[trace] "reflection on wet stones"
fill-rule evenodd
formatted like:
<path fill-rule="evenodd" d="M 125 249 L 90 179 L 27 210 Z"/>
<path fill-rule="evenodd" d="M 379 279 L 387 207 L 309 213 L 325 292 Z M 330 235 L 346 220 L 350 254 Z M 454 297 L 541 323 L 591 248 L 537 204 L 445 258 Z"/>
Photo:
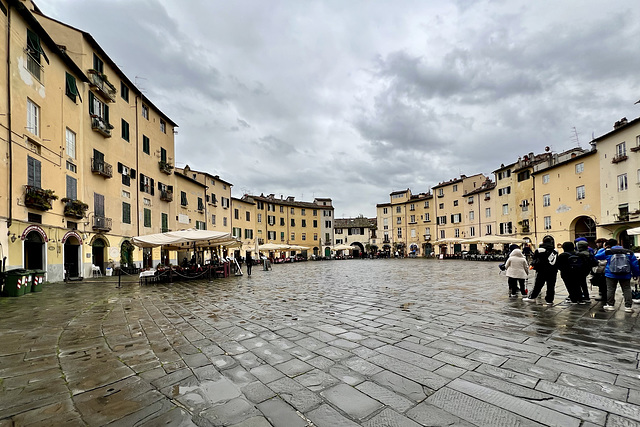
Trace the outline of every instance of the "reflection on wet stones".
<path fill-rule="evenodd" d="M 177 424 L 265 426 L 271 422 L 317 420 L 320 425 L 367 425 L 424 423 L 567 425 L 639 423 L 640 380 L 637 374 L 640 340 L 633 331 L 638 315 L 602 312 L 600 303 L 583 306 L 528 304 L 505 297 L 505 279 L 496 275 L 493 263 L 408 259 L 404 260 L 365 260 L 288 264 L 267 272 L 256 270 L 249 281 L 248 277 L 144 287 L 129 284 L 118 290 L 102 284 L 82 284 L 86 292 L 77 293 L 77 285 L 55 284 L 28 299 L 1 300 L 3 344 L 0 350 L 0 374 L 2 378 L 0 423 L 33 419 L 58 397 L 74 393 L 74 405 L 58 406 L 69 413 L 60 419 L 82 420 L 93 426 L 119 420 L 121 425 L 173 423 Z M 558 301 L 564 298 L 561 281 L 557 282 Z M 30 317 L 28 325 L 18 321 Z M 288 415 L 277 415 L 288 407 Z"/>

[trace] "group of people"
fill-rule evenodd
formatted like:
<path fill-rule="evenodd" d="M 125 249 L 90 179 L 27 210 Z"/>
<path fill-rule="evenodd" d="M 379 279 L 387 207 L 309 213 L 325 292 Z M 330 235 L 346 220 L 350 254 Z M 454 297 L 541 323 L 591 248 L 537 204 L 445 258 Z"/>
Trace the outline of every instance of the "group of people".
<path fill-rule="evenodd" d="M 529 256 L 525 256 L 518 246 L 514 244 L 504 267 L 508 279 L 509 297 L 517 297 L 519 293 L 525 302 L 534 302 L 541 292 L 542 288 L 546 285 L 545 302 L 549 305 L 554 304 L 556 279 L 559 271 L 568 293 L 567 304 L 590 304 L 590 298 L 587 280 L 590 275 L 591 284 L 599 289 L 599 295 L 595 300 L 604 301 L 603 310 L 611 311 L 615 309 L 615 293 L 619 283 L 623 293 L 626 312 L 632 312 L 631 278 L 637 279 L 640 274 L 639 262 L 633 253 L 619 245 L 615 239 L 596 239 L 596 248 L 590 248 L 586 238 L 578 238 L 575 242 L 563 242 L 561 254 L 555 249 L 555 242 L 552 236 L 545 236 L 541 245 Z M 525 281 L 531 270 L 535 270 L 536 275 L 533 289 L 528 293 L 525 287 Z"/>

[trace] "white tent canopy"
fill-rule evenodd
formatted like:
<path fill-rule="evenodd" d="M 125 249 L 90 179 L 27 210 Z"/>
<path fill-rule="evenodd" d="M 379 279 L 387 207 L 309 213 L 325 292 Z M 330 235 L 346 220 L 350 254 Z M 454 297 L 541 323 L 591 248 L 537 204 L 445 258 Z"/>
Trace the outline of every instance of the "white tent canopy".
<path fill-rule="evenodd" d="M 194 244 L 197 246 L 214 246 L 237 243 L 237 240 L 230 233 L 226 232 L 192 229 L 183 230 L 133 237 L 133 244 L 139 247 L 146 248 L 150 248 L 162 246 L 165 247 L 172 247 L 176 249 L 185 248 Z"/>
<path fill-rule="evenodd" d="M 344 244 L 340 244 L 330 248 L 332 251 L 349 250 L 353 250 L 354 248 L 355 247 L 348 245 Z"/>
<path fill-rule="evenodd" d="M 633 228 L 626 230 L 628 235 L 640 235 L 640 227 L 637 227 Z"/>

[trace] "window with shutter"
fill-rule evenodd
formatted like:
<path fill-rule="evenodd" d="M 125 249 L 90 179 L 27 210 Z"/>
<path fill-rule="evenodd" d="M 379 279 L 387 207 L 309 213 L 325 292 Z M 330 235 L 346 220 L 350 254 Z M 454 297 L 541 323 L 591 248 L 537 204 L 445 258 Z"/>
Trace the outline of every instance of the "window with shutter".
<path fill-rule="evenodd" d="M 66 74 L 65 85 L 65 94 L 76 103 L 76 96 L 82 103 L 82 99 L 78 90 L 75 77 L 68 73 L 64 73 Z"/>
<path fill-rule="evenodd" d="M 98 194 L 99 193 L 94 193 L 94 213 L 96 217 L 104 217 L 105 215 L 104 202 L 104 195 Z"/>
<path fill-rule="evenodd" d="M 28 180 L 27 184 L 37 188 L 41 188 L 41 162 L 29 156 L 28 156 L 27 160 L 28 166 Z"/>
<path fill-rule="evenodd" d="M 122 205 L 122 215 L 123 213 L 122 222 L 130 225 L 131 221 L 131 206 L 129 203 L 123 202 Z"/>
<path fill-rule="evenodd" d="M 77 180 L 71 176 L 67 175 L 66 178 L 66 197 L 72 200 L 77 200 Z"/>

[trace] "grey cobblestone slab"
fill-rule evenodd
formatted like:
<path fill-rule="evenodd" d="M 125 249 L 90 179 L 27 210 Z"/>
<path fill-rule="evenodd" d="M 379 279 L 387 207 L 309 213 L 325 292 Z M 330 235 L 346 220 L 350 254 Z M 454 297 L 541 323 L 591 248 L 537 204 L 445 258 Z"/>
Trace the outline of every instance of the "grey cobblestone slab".
<path fill-rule="evenodd" d="M 382 411 L 364 423 L 363 426 L 370 427 L 420 427 L 420 425 L 414 421 L 396 412 L 391 409 L 387 408 Z"/>
<path fill-rule="evenodd" d="M 207 422 L 214 426 L 227 426 L 239 423 L 248 419 L 261 415 L 260 411 L 250 402 L 243 398 L 239 397 L 216 406 L 211 407 L 192 417 L 194 421 L 197 425 L 206 425 Z"/>
<path fill-rule="evenodd" d="M 552 371 L 570 373 L 579 377 L 591 379 L 596 381 L 612 384 L 616 381 L 616 376 L 617 375 L 595 369 L 589 368 L 572 363 L 570 363 L 546 357 L 541 357 L 536 363 L 536 365 L 541 367 L 544 369 Z"/>
<path fill-rule="evenodd" d="M 538 360 L 540 356 L 532 353 L 522 352 L 511 348 L 506 348 L 478 341 L 482 337 L 474 337 L 474 341 L 469 339 L 456 336 L 450 336 L 449 339 L 459 344 L 492 354 L 506 357 L 510 359 L 519 359 L 524 362 L 529 363 L 534 363 Z"/>
<path fill-rule="evenodd" d="M 525 417 L 549 426 L 562 427 L 578 427 L 581 423 L 580 419 L 567 416 L 558 412 L 545 408 L 518 397 L 461 379 L 456 379 L 449 384 L 448 387 L 483 401 L 518 414 Z M 527 397 L 530 399 L 535 399 L 535 397 Z"/>
<path fill-rule="evenodd" d="M 343 365 L 338 363 L 328 368 L 329 373 L 340 381 L 352 386 L 354 386 L 366 380 L 361 375 L 354 371 Z"/>
<path fill-rule="evenodd" d="M 447 384 L 450 380 L 444 377 L 438 375 L 432 372 L 418 367 L 409 363 L 398 360 L 389 356 L 381 355 L 369 359 L 370 362 L 380 366 L 399 375 L 401 375 L 427 387 L 433 390 L 437 390 Z"/>
<path fill-rule="evenodd" d="M 408 341 L 412 338 L 410 337 L 405 340 L 399 342 L 394 346 L 428 357 L 432 357 L 437 354 L 442 350 L 429 347 L 432 342 L 420 342 L 420 343 Z M 470 348 L 467 354 L 472 351 Z"/>
<path fill-rule="evenodd" d="M 357 372 L 367 377 L 369 377 L 383 370 L 381 367 L 365 360 L 359 357 L 354 357 L 341 361 L 344 365 Z"/>
<path fill-rule="evenodd" d="M 367 381 L 356 386 L 356 389 L 366 394 L 372 398 L 402 413 L 414 406 L 414 403 L 408 399 L 394 392 L 371 381 Z"/>
<path fill-rule="evenodd" d="M 433 357 L 433 359 L 468 370 L 472 370 L 478 367 L 482 363 L 470 360 L 459 356 L 453 355 L 445 352 L 441 352 Z"/>
<path fill-rule="evenodd" d="M 362 419 L 370 415 L 384 406 L 381 403 L 373 399 L 356 389 L 346 384 L 339 384 L 331 388 L 323 391 L 319 394 L 327 399 L 331 404 L 344 412 L 352 418 L 358 419 Z"/>
<path fill-rule="evenodd" d="M 244 368 L 240 366 L 236 366 L 236 367 L 222 371 L 221 374 L 229 379 L 235 384 L 240 387 L 244 386 L 252 382 L 256 381 L 257 378 Z"/>
<path fill-rule="evenodd" d="M 482 364 L 475 369 L 475 372 L 492 376 L 512 383 L 531 388 L 535 387 L 539 379 L 513 370 L 505 369 L 487 364 Z"/>
<path fill-rule="evenodd" d="M 372 381 L 383 387 L 387 388 L 401 395 L 402 395 L 415 402 L 421 401 L 426 397 L 426 393 L 423 387 L 416 382 L 389 371 L 383 371 L 371 377 Z"/>
<path fill-rule="evenodd" d="M 468 359 L 495 366 L 500 366 L 510 360 L 506 357 L 490 353 L 485 351 L 480 350 L 476 350 L 471 353 L 467 356 Z M 516 363 L 520 364 L 523 362 L 519 361 Z"/>
<path fill-rule="evenodd" d="M 265 364 L 254 368 L 250 369 L 250 373 L 260 380 L 260 381 L 264 383 L 268 383 L 284 377 L 284 374 L 275 368 L 269 365 Z"/>
<path fill-rule="evenodd" d="M 447 361 L 438 361 L 426 356 L 394 346 L 386 345 L 375 350 L 383 354 L 406 362 L 427 370 L 432 371 L 444 365 Z"/>
<path fill-rule="evenodd" d="M 348 351 L 335 347 L 331 346 L 327 346 L 315 350 L 314 352 L 320 355 L 335 361 L 341 360 L 351 356 L 353 354 Z"/>
<path fill-rule="evenodd" d="M 451 427 L 472 427 L 476 426 L 452 414 L 426 402 L 422 402 L 407 412 L 406 415 L 423 426 L 436 427 L 450 426 Z"/>
<path fill-rule="evenodd" d="M 257 356 L 257 357 L 269 364 L 274 365 L 288 361 L 294 357 L 290 354 L 271 345 L 255 348 L 251 352 Z"/>
<path fill-rule="evenodd" d="M 257 405 L 257 407 L 267 419 L 273 427 L 305 427 L 309 425 L 290 405 L 278 398 L 274 398 Z"/>
<path fill-rule="evenodd" d="M 323 401 L 318 395 L 305 388 L 300 384 L 292 379 L 285 377 L 267 384 L 268 387 L 278 394 L 278 396 L 296 408 L 300 412 L 305 413 L 319 406 Z"/>
<path fill-rule="evenodd" d="M 640 407 L 635 405 L 580 390 L 546 381 L 541 381 L 536 387 L 536 389 L 564 399 L 572 401 L 618 415 L 640 422 Z"/>
<path fill-rule="evenodd" d="M 640 427 L 640 422 L 638 422 L 612 414 L 607 419 L 606 427 Z"/>
<path fill-rule="evenodd" d="M 295 380 L 302 385 L 312 391 L 317 392 L 323 390 L 327 388 L 335 385 L 339 383 L 339 379 L 319 369 L 315 369 L 303 374 L 296 377 Z"/>
<path fill-rule="evenodd" d="M 515 384 L 487 375 L 475 372 L 467 372 L 459 378 L 473 383 L 479 385 L 497 390 L 513 396 L 519 398 L 535 400 L 541 400 L 550 398 L 551 396 L 531 388 Z"/>
<path fill-rule="evenodd" d="M 629 389 L 624 387 L 617 386 L 603 381 L 599 381 L 589 378 L 585 378 L 585 376 L 577 376 L 567 373 L 561 373 L 556 383 L 559 384 L 572 387 L 617 400 L 625 401 L 629 393 Z"/>
<path fill-rule="evenodd" d="M 541 379 L 546 380 L 552 381 L 552 382 L 556 381 L 559 376 L 559 372 L 552 370 L 546 368 L 539 365 L 533 364 L 524 363 L 518 360 L 511 359 L 504 362 L 501 366 L 502 368 L 510 370 L 524 374 Z"/>
<path fill-rule="evenodd" d="M 521 344 L 507 340 L 490 337 L 475 333 L 462 332 L 458 330 L 453 332 L 451 336 L 459 337 L 464 339 L 473 340 L 480 340 L 484 343 L 512 350 L 516 350 L 520 352 L 532 353 L 539 356 L 546 356 L 551 352 L 547 347 L 539 345 L 535 345 Z"/>
<path fill-rule="evenodd" d="M 292 359 L 288 361 L 274 366 L 274 367 L 282 372 L 286 375 L 290 377 L 294 377 L 303 373 L 313 370 L 313 366 L 308 364 L 303 361 L 296 359 Z"/>
<path fill-rule="evenodd" d="M 474 425 L 481 427 L 511 427 L 515 426 L 528 427 L 539 427 L 543 425 L 520 416 L 514 413 L 500 408 L 452 389 L 445 387 L 435 393 L 426 400 L 426 403 L 433 405 Z"/>
<path fill-rule="evenodd" d="M 316 409 L 306 414 L 306 417 L 317 427 L 356 427 L 361 425 L 347 418 L 338 412 L 338 411 L 327 404 L 324 404 Z"/>

